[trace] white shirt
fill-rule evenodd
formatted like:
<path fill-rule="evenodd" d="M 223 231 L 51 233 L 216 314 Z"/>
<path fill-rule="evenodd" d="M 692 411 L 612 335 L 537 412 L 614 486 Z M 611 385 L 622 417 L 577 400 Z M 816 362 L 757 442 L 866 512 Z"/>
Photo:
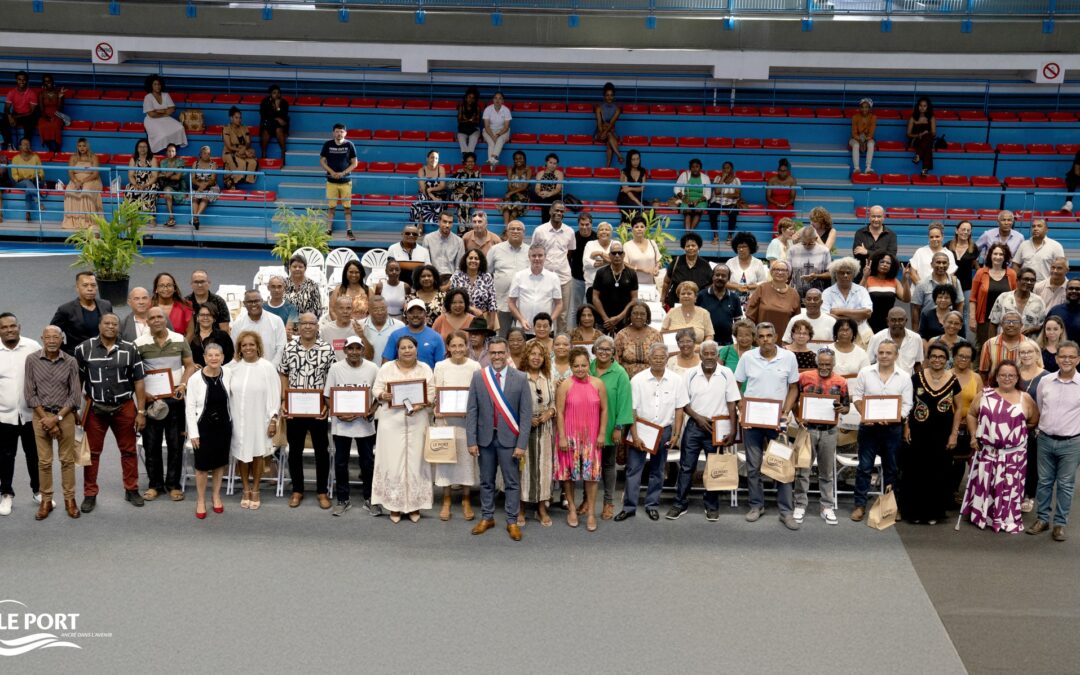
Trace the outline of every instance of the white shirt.
<path fill-rule="evenodd" d="M 748 266 L 744 271 L 737 256 L 735 256 L 726 260 L 725 264 L 731 272 L 730 277 L 731 283 L 740 284 L 760 284 L 765 282 L 768 278 L 768 270 L 760 259 L 755 258 L 751 258 Z"/>
<path fill-rule="evenodd" d="M 948 275 L 954 275 L 957 268 L 955 257 L 951 250 L 944 248 L 936 252 L 932 251 L 928 245 L 918 248 L 911 257 L 909 261 L 910 266 L 916 271 L 920 279 L 925 279 L 930 277 L 933 271 L 932 264 L 932 260 L 935 253 L 945 253 L 949 258 L 949 262 Z"/>
<path fill-rule="evenodd" d="M 898 355 L 895 366 L 909 375 L 914 374 L 914 364 L 923 362 L 923 345 L 921 336 L 917 333 L 905 328 L 905 336 L 902 343 L 898 344 Z M 886 339 L 892 339 L 887 328 L 880 331 L 873 336 L 868 344 L 867 351 L 871 364 L 877 364 L 876 353 L 882 341 Z"/>
<path fill-rule="evenodd" d="M 493 278 L 498 312 L 509 312 L 507 301 L 514 276 L 519 272 L 529 268 L 528 247 L 523 244 L 515 248 L 508 242 L 502 242 L 492 247 L 487 255 L 488 271 Z"/>
<path fill-rule="evenodd" d="M 497 109 L 494 105 L 489 105 L 484 110 L 482 116 L 482 120 L 490 129 L 494 133 L 501 131 L 505 126 L 511 122 L 512 116 L 510 109 L 504 105 Z"/>
<path fill-rule="evenodd" d="M 381 366 L 383 361 L 382 356 L 386 346 L 387 341 L 392 333 L 405 325 L 398 319 L 388 317 L 381 330 L 375 326 L 370 316 L 362 320 L 361 324 L 363 332 L 363 338 L 366 345 L 371 345 L 373 350 L 373 356 L 372 360 L 376 366 Z"/>
<path fill-rule="evenodd" d="M 760 353 L 760 347 L 747 352 L 739 361 L 735 373 L 737 381 L 746 383 L 743 395 L 747 397 L 786 401 L 789 385 L 797 383 L 799 379 L 798 364 L 795 356 L 792 352 L 778 347 L 772 359 L 767 359 Z"/>
<path fill-rule="evenodd" d="M 700 364 L 693 368 L 689 369 L 685 375 L 688 397 L 688 403 L 694 412 L 708 419 L 718 416 L 727 415 L 728 411 L 727 404 L 735 402 L 742 399 L 734 373 L 725 366 L 718 364 L 712 376 L 707 378 Z"/>
<path fill-rule="evenodd" d="M 545 248 L 546 254 L 544 267 L 558 275 L 561 284 L 569 283 L 571 279 L 571 271 L 568 256 L 568 252 L 576 249 L 576 239 L 573 230 L 564 223 L 557 229 L 548 221 L 535 229 L 531 244 L 540 244 Z"/>
<path fill-rule="evenodd" d="M 821 312 L 830 313 L 833 308 L 843 309 L 872 310 L 873 306 L 869 293 L 865 287 L 852 283 L 845 299 L 837 284 L 830 285 L 822 294 L 822 305 Z M 872 332 L 865 319 L 858 324 L 860 335 L 867 336 Z"/>
<path fill-rule="evenodd" d="M 345 361 L 341 361 L 332 365 L 328 372 L 324 389 L 324 396 L 331 397 L 331 387 L 352 386 L 365 386 L 372 389 L 379 368 L 372 361 L 364 359 L 358 367 L 352 367 Z M 374 423 L 362 417 L 350 422 L 341 421 L 338 417 L 331 416 L 331 434 L 339 436 L 354 438 L 371 436 L 375 434 Z"/>
<path fill-rule="evenodd" d="M 406 252 L 399 242 L 392 245 L 387 249 L 387 257 L 395 259 L 397 261 L 409 261 L 427 263 L 431 263 L 431 259 L 428 250 L 418 243 L 410 252 Z"/>
<path fill-rule="evenodd" d="M 913 393 L 912 381 L 909 375 L 898 368 L 894 368 L 893 372 L 887 380 L 882 380 L 877 364 L 865 367 L 861 370 L 851 389 L 852 401 L 862 400 L 867 396 L 898 395 L 902 397 L 901 414 L 902 419 L 907 417 L 912 407 Z"/>
<path fill-rule="evenodd" d="M 279 317 L 269 312 L 263 311 L 258 322 L 252 321 L 246 312 L 242 313 L 236 320 L 231 323 L 231 336 L 235 343 L 241 332 L 251 330 L 259 333 L 263 343 L 263 357 L 276 367 L 280 362 L 280 357 L 287 342 L 287 338 L 283 322 Z"/>
<path fill-rule="evenodd" d="M 1051 263 L 1054 258 L 1065 257 L 1064 249 L 1061 244 L 1046 236 L 1041 245 L 1037 247 L 1030 239 L 1024 241 L 1019 247 L 1013 261 L 1013 267 L 1018 271 L 1024 267 L 1028 267 L 1034 270 L 1038 281 L 1043 281 L 1049 277 Z"/>
<path fill-rule="evenodd" d="M 591 287 L 593 284 L 598 270 L 609 264 L 601 259 L 599 260 L 601 264 L 597 267 L 592 256 L 595 253 L 600 253 L 607 254 L 611 241 L 606 248 L 595 239 L 586 243 L 583 253 L 583 275 L 585 282 L 586 288 Z"/>
<path fill-rule="evenodd" d="M 636 416 L 662 427 L 670 426 L 674 421 L 676 409 L 684 407 L 689 401 L 685 382 L 680 374 L 667 369 L 659 379 L 654 376 L 650 368 L 634 376 L 631 380 L 631 388 L 634 412 Z"/>
<path fill-rule="evenodd" d="M 325 323 L 321 323 L 319 327 L 319 335 L 322 340 L 330 345 L 334 351 L 336 361 L 340 362 L 345 360 L 344 348 L 345 344 L 345 340 L 349 337 L 357 334 L 352 320 L 344 327 L 337 325 L 336 321 L 330 321 Z"/>
<path fill-rule="evenodd" d="M 544 269 L 539 274 L 533 275 L 530 269 L 520 270 L 514 277 L 509 292 L 509 297 L 516 299 L 519 312 L 531 325 L 533 318 L 540 313 L 551 313 L 556 301 L 562 299 L 560 279 L 554 272 Z"/>
<path fill-rule="evenodd" d="M 34 352 L 41 349 L 41 345 L 35 341 L 21 335 L 19 341 L 13 350 L 0 343 L 0 423 L 15 425 L 29 423 L 32 419 L 32 411 L 27 405 L 24 397 L 25 363 L 27 357 Z"/>
<path fill-rule="evenodd" d="M 815 319 L 809 318 L 805 308 L 789 321 L 782 339 L 783 343 L 788 344 L 792 343 L 791 333 L 794 322 L 800 319 L 808 321 L 813 326 L 813 335 L 809 344 L 818 350 L 833 342 L 833 328 L 837 320 L 828 313 L 821 311 L 819 317 Z"/>

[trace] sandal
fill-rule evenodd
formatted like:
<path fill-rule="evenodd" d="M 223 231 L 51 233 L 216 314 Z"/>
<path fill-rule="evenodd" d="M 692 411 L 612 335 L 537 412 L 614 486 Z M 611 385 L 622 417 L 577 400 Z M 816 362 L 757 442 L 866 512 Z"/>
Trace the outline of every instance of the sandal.
<path fill-rule="evenodd" d="M 167 227 L 175 227 L 176 223 L 175 217 L 170 216 L 166 222 L 165 225 Z"/>
<path fill-rule="evenodd" d="M 579 523 L 576 511 L 571 511 L 567 516 L 567 524 L 572 528 L 577 528 L 579 525 Z"/>
<path fill-rule="evenodd" d="M 198 216 L 194 216 L 191 221 L 192 226 L 196 230 L 198 230 L 200 226 L 199 218 Z"/>
<path fill-rule="evenodd" d="M 590 514 L 587 520 L 587 525 L 586 529 L 590 532 L 595 532 L 597 529 L 597 522 L 594 514 Z"/>
<path fill-rule="evenodd" d="M 588 506 L 587 502 L 582 502 L 577 509 L 577 513 L 580 517 L 580 515 L 585 515 L 588 511 Z"/>
<path fill-rule="evenodd" d="M 259 509 L 261 505 L 260 490 L 258 489 L 252 489 L 250 496 L 250 509 L 255 510 Z"/>
<path fill-rule="evenodd" d="M 243 497 L 240 503 L 240 508 L 245 509 L 250 509 L 250 495 L 249 491 L 245 490 L 243 492 Z"/>
<path fill-rule="evenodd" d="M 356 239 L 351 229 L 347 229 L 346 232 L 346 238 L 351 241 Z"/>
<path fill-rule="evenodd" d="M 185 497 L 182 491 L 178 489 L 174 489 L 169 492 L 170 499 L 175 502 L 184 501 Z"/>

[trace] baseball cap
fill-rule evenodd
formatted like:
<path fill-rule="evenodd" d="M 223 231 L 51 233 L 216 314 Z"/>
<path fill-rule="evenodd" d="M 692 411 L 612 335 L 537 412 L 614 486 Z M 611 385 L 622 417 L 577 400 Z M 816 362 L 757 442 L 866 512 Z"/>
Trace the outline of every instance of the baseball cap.
<path fill-rule="evenodd" d="M 427 307 L 424 301 L 418 298 L 414 298 L 407 303 L 405 307 L 406 312 L 410 310 L 415 307 L 418 307 L 426 311 Z"/>
<path fill-rule="evenodd" d="M 357 345 L 362 346 L 363 344 L 362 340 L 360 337 L 353 335 L 346 338 L 344 346 L 347 347 L 351 345 Z"/>

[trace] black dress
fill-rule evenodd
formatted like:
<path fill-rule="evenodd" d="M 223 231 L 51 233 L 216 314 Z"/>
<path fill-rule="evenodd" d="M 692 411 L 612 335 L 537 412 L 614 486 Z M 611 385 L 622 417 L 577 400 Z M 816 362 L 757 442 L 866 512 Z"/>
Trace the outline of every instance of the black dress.
<path fill-rule="evenodd" d="M 197 423 L 200 442 L 199 447 L 194 450 L 194 464 L 197 471 L 210 471 L 226 466 L 229 461 L 232 427 L 228 409 L 228 395 L 222 381 L 222 376 L 210 377 L 200 371 L 199 376 L 202 377 L 207 389 L 204 409 Z"/>
<path fill-rule="evenodd" d="M 954 376 L 950 376 L 937 391 L 931 388 L 923 371 L 913 377 L 913 405 L 909 419 L 911 442 L 902 446 L 898 460 L 900 474 L 897 494 L 900 510 L 905 520 L 912 522 L 940 521 L 945 518 L 947 508 L 951 505 L 954 486 L 949 485 L 951 453 L 946 446 L 954 422 L 953 397 L 960 393 L 961 386 Z"/>

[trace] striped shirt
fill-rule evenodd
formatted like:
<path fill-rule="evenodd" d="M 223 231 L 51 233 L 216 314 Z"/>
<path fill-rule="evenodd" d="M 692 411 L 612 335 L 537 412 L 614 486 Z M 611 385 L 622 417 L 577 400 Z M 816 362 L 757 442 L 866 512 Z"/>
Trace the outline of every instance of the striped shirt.
<path fill-rule="evenodd" d="M 49 409 L 59 409 L 67 406 L 77 410 L 81 401 L 81 389 L 78 366 L 73 357 L 60 351 L 56 360 L 50 360 L 42 349 L 28 356 L 25 366 L 24 396 L 28 407 L 32 409 L 39 406 Z"/>

